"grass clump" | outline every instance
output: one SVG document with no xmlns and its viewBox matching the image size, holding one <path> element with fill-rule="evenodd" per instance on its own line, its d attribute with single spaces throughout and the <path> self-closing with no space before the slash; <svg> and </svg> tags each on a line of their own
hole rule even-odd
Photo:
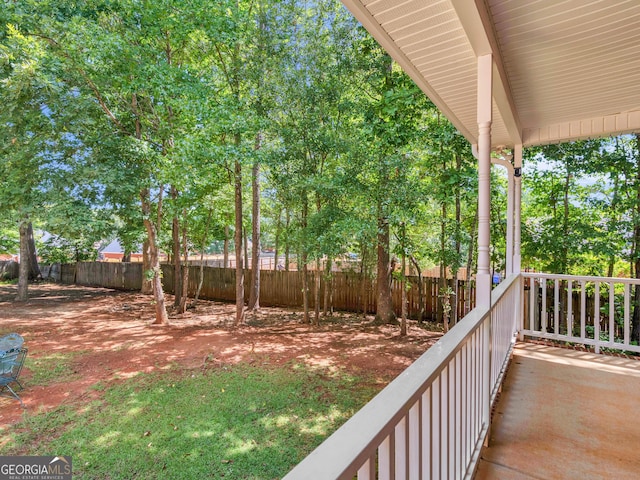
<svg viewBox="0 0 640 480">
<path fill-rule="evenodd" d="M 81 377 L 73 368 L 73 363 L 76 357 L 83 355 L 86 352 L 80 351 L 75 352 L 53 353 L 46 355 L 35 357 L 27 355 L 25 362 L 25 367 L 30 373 L 29 384 L 43 386 L 54 383 L 67 382 Z"/>
<path fill-rule="evenodd" d="M 278 369 L 262 366 L 239 365 L 221 368 L 206 373 L 186 371 L 140 376 L 107 389 L 101 402 L 87 405 L 70 421 L 68 408 L 29 417 L 15 428 L 16 433 L 3 449 L 5 454 L 72 455 L 74 478 L 144 479 L 167 478 L 183 479 L 202 478 L 265 479 L 280 478 L 373 396 L 376 392 L 361 379 L 342 373 L 337 374 L 297 364 Z"/>
</svg>

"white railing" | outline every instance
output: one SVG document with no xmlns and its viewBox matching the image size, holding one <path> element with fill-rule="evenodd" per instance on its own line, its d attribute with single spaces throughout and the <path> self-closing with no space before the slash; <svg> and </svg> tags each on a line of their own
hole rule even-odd
<svg viewBox="0 0 640 480">
<path fill-rule="evenodd" d="M 520 284 L 518 275 L 514 275 L 503 282 L 492 293 L 492 309 L 475 308 L 433 346 L 288 474 L 284 480 L 333 479 L 352 479 L 356 474 L 358 479 L 471 479 L 477 465 L 481 448 L 489 430 L 491 404 L 497 393 L 515 338 L 516 317 L 520 311 L 519 304 Z"/>
<path fill-rule="evenodd" d="M 593 346 L 597 354 L 604 348 L 626 351 L 640 352 L 640 346 L 631 343 L 631 321 L 635 302 L 633 301 L 634 285 L 640 284 L 640 280 L 619 278 L 559 275 L 538 273 L 522 273 L 523 303 L 523 313 L 520 328 L 521 335 L 525 336 Z"/>
</svg>

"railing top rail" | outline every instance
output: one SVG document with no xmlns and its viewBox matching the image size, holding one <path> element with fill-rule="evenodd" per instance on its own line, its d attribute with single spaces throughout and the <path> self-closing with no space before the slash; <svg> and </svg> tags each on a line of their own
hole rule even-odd
<svg viewBox="0 0 640 480">
<path fill-rule="evenodd" d="M 619 277 L 609 277 L 587 276 L 581 276 L 558 274 L 554 274 L 538 272 L 521 272 L 521 275 L 526 278 L 541 278 L 554 280 L 556 279 L 563 280 L 582 281 L 614 283 L 640 284 L 640 279 L 636 279 Z"/>
</svg>

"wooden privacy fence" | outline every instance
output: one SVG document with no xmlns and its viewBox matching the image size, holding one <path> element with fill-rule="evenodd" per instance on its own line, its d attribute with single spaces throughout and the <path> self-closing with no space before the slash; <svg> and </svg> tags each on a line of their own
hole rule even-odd
<svg viewBox="0 0 640 480">
<path fill-rule="evenodd" d="M 64 284 L 72 284 L 110 288 L 121 290 L 140 290 L 142 285 L 142 263 L 136 263 L 87 262 L 79 262 L 75 264 L 64 264 L 59 266 L 59 279 L 54 276 L 52 277 Z M 51 271 L 56 272 L 55 267 Z"/>
<path fill-rule="evenodd" d="M 336 310 L 342 311 L 376 313 L 376 280 L 366 277 L 363 281 L 362 274 L 351 272 L 333 272 L 329 281 L 322 272 L 308 271 L 309 307 L 315 309 L 315 294 L 316 276 L 320 277 L 319 287 L 320 291 L 319 299 L 321 311 L 324 306 L 325 288 L 330 287 L 330 305 Z M 263 271 L 260 277 L 260 305 L 267 306 L 303 307 L 303 273 L 298 271 Z M 235 301 L 235 270 L 210 267 L 204 267 L 203 284 L 200 297 L 215 300 Z M 439 278 L 424 277 L 422 283 L 424 310 L 424 319 L 436 321 L 438 306 Z M 418 277 L 407 277 L 410 287 L 407 293 L 408 314 L 409 318 L 417 318 L 420 310 L 419 300 Z M 464 281 L 458 281 L 458 295 L 451 300 L 457 306 L 458 318 L 462 318 L 465 314 Z M 391 286 L 394 307 L 397 315 L 401 316 L 401 289 L 400 282 L 394 278 Z M 173 270 L 172 265 L 163 265 L 163 284 L 167 292 L 174 293 Z M 194 297 L 199 281 L 199 267 L 191 266 L 189 274 L 189 295 Z M 251 283 L 250 275 L 245 274 L 245 299 L 248 300 Z M 475 298 L 475 288 L 471 289 L 471 298 Z M 471 301 L 471 309 L 475 302 Z"/>
<path fill-rule="evenodd" d="M 0 261 L 0 279 L 4 279 L 8 280 L 18 278 L 19 263 L 12 261 Z"/>
<path fill-rule="evenodd" d="M 315 295 L 316 275 L 320 276 L 319 286 L 320 310 L 324 307 L 325 288 L 330 288 L 330 306 L 339 311 L 376 313 L 376 280 L 354 272 L 333 272 L 331 279 L 327 279 L 323 272 L 309 271 L 308 276 L 310 309 L 315 309 Z M 125 290 L 140 290 L 142 282 L 142 263 L 91 262 L 82 262 L 59 266 L 59 278 L 55 278 L 62 283 L 104 287 Z M 260 280 L 260 302 L 261 306 L 303 307 L 303 273 L 298 271 L 276 271 L 262 270 Z M 203 271 L 203 283 L 199 298 L 233 302 L 235 298 L 235 270 L 204 266 Z M 422 282 L 424 320 L 436 321 L 439 305 L 439 278 L 423 277 Z M 420 310 L 418 278 L 410 275 L 407 279 L 409 286 L 407 293 L 408 314 L 410 318 L 417 318 Z M 465 281 L 448 280 L 457 295 L 450 300 L 456 307 L 458 318 L 462 318 L 467 312 L 465 308 Z M 164 264 L 162 268 L 162 281 L 165 292 L 174 293 L 174 270 L 172 265 Z M 195 296 L 200 276 L 200 267 L 190 266 L 188 296 Z M 401 283 L 395 278 L 391 284 L 394 307 L 397 315 L 401 315 Z M 251 279 L 248 271 L 245 277 L 245 296 L 248 301 Z M 471 288 L 471 299 L 467 308 L 474 308 L 475 288 Z"/>
</svg>

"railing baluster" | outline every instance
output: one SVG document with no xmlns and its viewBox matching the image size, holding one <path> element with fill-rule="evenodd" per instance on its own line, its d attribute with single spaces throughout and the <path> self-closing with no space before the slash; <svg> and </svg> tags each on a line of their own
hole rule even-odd
<svg viewBox="0 0 640 480">
<path fill-rule="evenodd" d="M 376 456 L 375 454 L 367 460 L 359 470 L 358 468 L 357 476 L 358 480 L 374 480 L 376 477 Z"/>
<path fill-rule="evenodd" d="M 615 298 L 614 283 L 609 281 L 609 343 L 612 347 L 615 342 Z"/>
<path fill-rule="evenodd" d="M 484 342 L 483 337 L 483 329 L 481 326 L 477 333 L 477 354 L 475 362 L 477 388 L 476 397 L 476 410 L 475 414 L 476 422 L 476 430 L 475 435 L 479 436 L 483 426 L 483 403 L 482 403 L 484 387 L 483 382 L 483 357 L 484 359 L 483 346 Z"/>
<path fill-rule="evenodd" d="M 553 283 L 553 333 L 556 335 L 560 335 L 560 281 L 556 278 Z"/>
<path fill-rule="evenodd" d="M 490 349 L 491 343 L 491 315 L 488 318 L 484 320 L 484 324 L 481 329 L 482 341 L 482 373 L 481 377 L 482 391 L 482 418 L 481 431 L 489 428 L 491 407 L 491 389 L 492 391 L 490 374 L 491 370 L 491 353 Z M 484 439 L 488 443 L 488 437 Z"/>
<path fill-rule="evenodd" d="M 463 458 L 462 453 L 462 441 L 463 443 L 462 432 L 463 427 L 462 420 L 462 394 L 463 386 L 462 373 L 464 368 L 462 352 L 461 350 L 456 357 L 455 382 L 454 386 L 455 404 L 455 432 L 456 432 L 454 449 L 455 453 L 454 457 L 455 473 L 455 478 L 460 480 L 462 473 Z"/>
<path fill-rule="evenodd" d="M 624 344 L 628 346 L 630 342 L 630 285 L 625 283 L 624 288 Z"/>
<path fill-rule="evenodd" d="M 431 447 L 432 469 L 430 478 L 436 479 L 440 478 L 440 473 L 441 461 L 440 457 L 441 437 L 441 430 L 440 419 L 442 418 L 440 404 L 441 406 L 440 397 L 441 375 L 432 383 L 432 389 L 431 402 L 432 406 L 431 415 L 432 426 Z"/>
<path fill-rule="evenodd" d="M 541 315 L 541 332 L 548 333 L 548 327 L 547 304 L 547 284 L 546 279 L 542 278 L 540 280 L 542 300 Z"/>
<path fill-rule="evenodd" d="M 382 442 L 378 448 L 378 478 L 381 480 L 392 480 L 394 477 L 394 435 L 390 433 Z"/>
<path fill-rule="evenodd" d="M 426 479 L 431 478 L 433 458 L 432 457 L 432 387 L 429 387 L 422 396 L 421 409 L 421 419 L 422 423 L 421 432 L 422 441 L 421 448 L 421 479 Z"/>
<path fill-rule="evenodd" d="M 422 464 L 421 458 L 422 446 L 422 420 L 421 416 L 422 412 L 422 397 L 409 409 L 409 421 L 408 425 L 409 433 L 408 439 L 409 445 L 409 452 L 408 461 L 409 473 L 408 478 L 411 480 L 417 480 L 421 478 Z"/>
<path fill-rule="evenodd" d="M 594 307 L 594 314 L 593 318 L 594 328 L 595 353 L 600 353 L 600 281 L 595 281 Z"/>
<path fill-rule="evenodd" d="M 478 394 L 480 386 L 479 387 L 478 374 L 478 356 L 480 351 L 478 337 L 478 333 L 477 331 L 473 334 L 471 344 L 472 346 L 470 354 L 471 360 L 471 367 L 470 371 L 472 376 L 471 381 L 472 390 L 471 403 L 471 416 L 472 420 L 471 425 L 471 438 L 477 438 L 478 432 L 478 424 L 480 417 L 479 413 Z M 470 446 L 473 451 L 474 446 L 473 442 Z"/>
<path fill-rule="evenodd" d="M 468 412 L 469 402 L 468 397 L 470 389 L 469 388 L 469 367 L 468 344 L 464 345 L 461 351 L 461 363 L 462 367 L 461 378 L 461 449 L 461 465 L 466 465 L 469 458 L 469 444 L 468 440 L 469 436 L 468 429 L 469 416 Z"/>
<path fill-rule="evenodd" d="M 450 363 L 443 370 L 441 376 L 441 403 L 440 401 L 442 423 L 441 426 L 441 434 L 440 441 L 442 446 L 440 459 L 441 477 L 444 480 L 448 480 L 448 457 L 449 451 L 448 444 L 448 440 L 450 432 L 448 392 Z"/>
<path fill-rule="evenodd" d="M 586 282 L 581 280 L 581 324 L 580 329 L 581 327 L 580 334 L 581 338 L 586 338 Z"/>
<path fill-rule="evenodd" d="M 456 404 L 457 368 L 458 358 L 456 354 L 451 360 L 449 367 L 448 392 L 449 432 L 449 441 L 447 446 L 448 456 L 448 478 L 455 478 L 456 446 L 456 440 L 458 429 L 458 425 L 456 421 L 457 413 Z"/>
<path fill-rule="evenodd" d="M 573 317 L 573 297 L 572 280 L 569 279 L 567 285 L 567 334 L 570 338 L 573 337 L 573 324 L 574 326 Z"/>
<path fill-rule="evenodd" d="M 529 329 L 532 331 L 537 331 L 537 327 L 535 317 L 535 307 L 537 304 L 536 293 L 536 279 L 532 277 L 530 278 L 529 301 Z"/>
<path fill-rule="evenodd" d="M 398 423 L 395 428 L 394 435 L 394 466 L 393 470 L 395 479 L 406 479 L 408 475 L 408 437 L 407 418 L 405 415 Z"/>
</svg>

